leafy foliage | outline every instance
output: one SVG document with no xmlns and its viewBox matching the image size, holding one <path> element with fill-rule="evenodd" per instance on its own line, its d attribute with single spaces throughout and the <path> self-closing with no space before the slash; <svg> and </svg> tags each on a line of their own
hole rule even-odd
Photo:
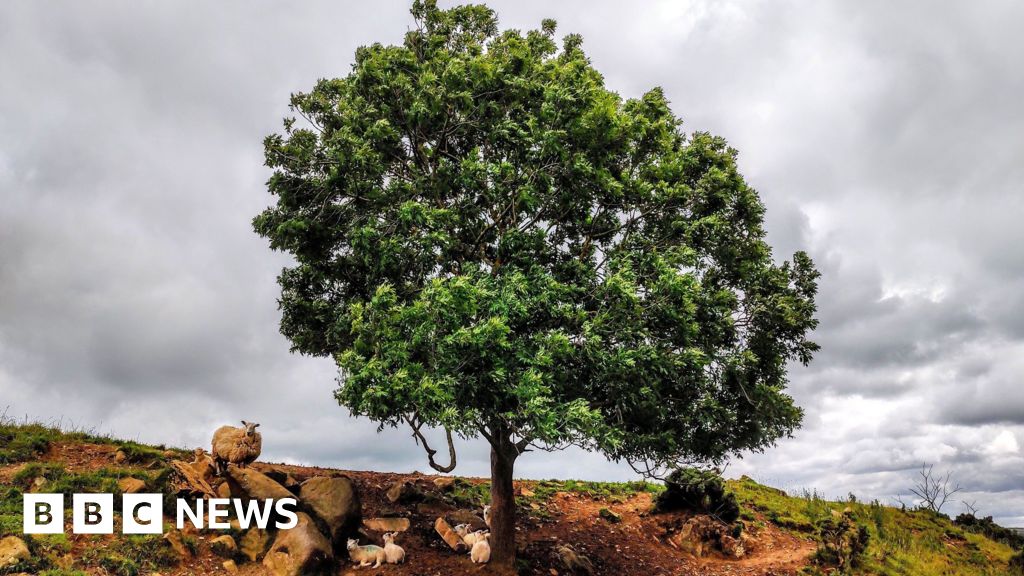
<svg viewBox="0 0 1024 576">
<path fill-rule="evenodd" d="M 685 134 L 660 88 L 625 101 L 606 87 L 573 34 L 556 43 L 553 22 L 545 20 L 540 30 L 499 32 L 495 13 L 482 5 L 439 10 L 433 2 L 416 2 L 411 9 L 418 24 L 399 46 L 374 45 L 360 48 L 349 76 L 319 81 L 310 92 L 294 94 L 290 106 L 305 123 L 287 118 L 284 132 L 265 139 L 266 163 L 274 171 L 267 185 L 277 202 L 253 220 L 255 230 L 296 261 L 280 274 L 282 329 L 297 352 L 334 358 L 342 371 L 336 399 L 354 413 L 393 426 L 409 419 L 472 437 L 483 434 L 495 445 L 558 447 L 573 444 L 602 451 L 612 458 L 666 465 L 689 460 L 715 461 L 738 451 L 762 449 L 800 424 L 801 412 L 784 392 L 788 361 L 808 362 L 817 346 L 805 336 L 813 328 L 817 272 L 805 253 L 775 265 L 763 229 L 764 206 L 736 169 L 736 153 L 723 139 L 705 133 Z"/>
<path fill-rule="evenodd" d="M 686 510 L 714 515 L 725 522 L 732 523 L 739 519 L 740 511 L 735 495 L 729 491 L 722 477 L 715 471 L 689 467 L 675 470 L 665 479 L 666 489 L 656 498 L 656 507 L 658 511 L 663 512 L 678 510 Z"/>
<path fill-rule="evenodd" d="M 982 534 L 993 540 L 1007 544 L 1009 546 L 1020 549 L 1024 549 L 1024 536 L 1015 531 L 996 524 L 991 516 L 985 517 L 978 517 L 969 513 L 964 513 L 959 515 L 954 519 L 953 523 L 967 531 L 974 533 Z"/>
<path fill-rule="evenodd" d="M 815 554 L 815 562 L 821 565 L 835 567 L 844 572 L 861 564 L 870 539 L 870 534 L 866 526 L 857 524 L 852 518 L 852 514 L 848 510 L 841 513 L 834 513 L 831 517 L 821 520 L 816 527 L 820 544 Z"/>
</svg>

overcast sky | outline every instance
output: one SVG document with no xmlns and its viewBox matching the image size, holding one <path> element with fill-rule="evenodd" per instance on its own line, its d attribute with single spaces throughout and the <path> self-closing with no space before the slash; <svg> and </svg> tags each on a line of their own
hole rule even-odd
<svg viewBox="0 0 1024 576">
<path fill-rule="evenodd" d="M 1024 525 L 1024 104 L 1024 4 L 1017 2 L 630 2 L 517 2 L 493 2 L 503 27 L 536 28 L 545 16 L 559 21 L 558 35 L 576 31 L 610 88 L 629 98 L 661 85 L 689 130 L 711 130 L 740 150 L 740 168 L 767 204 L 769 239 L 780 256 L 807 249 L 822 272 L 817 339 L 823 348 L 809 368 L 793 368 L 791 391 L 807 412 L 803 429 L 772 451 L 731 463 L 727 475 L 746 474 L 782 488 L 890 500 L 907 492 L 922 461 L 954 474 L 982 513 L 1011 525 Z M 148 441 L 188 446 L 205 445 L 214 427 L 244 419 L 262 422 L 266 459 L 383 470 L 426 470 L 425 458 L 403 429 L 376 436 L 375 424 L 350 418 L 333 400 L 335 369 L 331 361 L 293 356 L 277 328 L 275 275 L 288 261 L 251 232 L 250 219 L 272 201 L 263 186 L 262 138 L 280 128 L 290 92 L 310 89 L 317 78 L 345 75 L 358 45 L 399 42 L 412 23 L 406 2 L 130 2 L 5 2 L 0 5 L 0 410 Z M 518 473 L 532 477 L 629 478 L 628 468 L 592 455 L 529 454 L 518 462 Z M 485 474 L 486 447 L 463 443 L 459 473 Z"/>
</svg>

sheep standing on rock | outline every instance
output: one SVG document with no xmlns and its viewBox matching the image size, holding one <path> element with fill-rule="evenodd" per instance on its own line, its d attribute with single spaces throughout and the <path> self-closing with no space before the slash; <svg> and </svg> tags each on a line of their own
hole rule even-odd
<svg viewBox="0 0 1024 576">
<path fill-rule="evenodd" d="M 211 455 L 218 475 L 223 475 L 229 462 L 243 468 L 257 459 L 261 453 L 262 439 L 260 434 L 254 430 L 260 424 L 242 421 L 244 428 L 240 428 L 229 426 L 223 426 L 216 430 L 213 437 Z"/>
</svg>

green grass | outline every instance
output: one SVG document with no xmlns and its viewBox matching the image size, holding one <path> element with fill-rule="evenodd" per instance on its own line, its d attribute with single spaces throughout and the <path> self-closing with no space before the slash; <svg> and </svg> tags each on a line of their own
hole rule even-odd
<svg viewBox="0 0 1024 576">
<path fill-rule="evenodd" d="M 529 497 L 517 496 L 517 502 L 522 506 L 528 506 L 532 502 L 545 502 L 558 492 L 566 492 L 584 495 L 591 498 L 613 501 L 621 501 L 640 493 L 658 494 L 665 489 L 662 485 L 644 481 L 620 482 L 605 482 L 570 480 L 544 480 L 526 484 L 534 495 Z M 456 505 L 467 507 L 481 507 L 490 501 L 490 482 L 471 482 L 457 477 L 447 497 Z"/>
<path fill-rule="evenodd" d="M 846 572 L 857 575 L 910 576 L 1000 576 L 1008 574 L 1007 562 L 1014 551 L 1010 547 L 977 534 L 968 533 L 957 527 L 946 516 L 923 510 L 903 510 L 874 503 L 861 503 L 850 501 L 829 501 L 813 492 L 791 497 L 779 490 L 758 484 L 750 478 L 745 478 L 728 481 L 729 488 L 735 493 L 743 511 L 741 517 L 750 522 L 758 513 L 769 522 L 800 535 L 816 535 L 816 527 L 824 520 L 846 510 L 857 524 L 865 526 L 870 534 L 869 544 L 860 566 Z"/>
<path fill-rule="evenodd" d="M 127 455 L 128 463 L 145 464 L 164 459 L 163 452 L 167 449 L 164 445 L 151 446 L 132 441 L 122 440 L 88 430 L 68 427 L 61 422 L 47 424 L 37 422 L 17 421 L 7 416 L 5 412 L 0 412 L 0 465 L 29 461 L 45 453 L 51 443 L 58 441 L 73 442 L 85 442 L 104 445 L 115 445 Z M 180 449 L 172 448 L 178 457 L 187 457 L 187 452 Z"/>
<path fill-rule="evenodd" d="M 91 549 L 84 559 L 86 563 L 98 565 L 109 572 L 118 576 L 137 576 L 141 574 L 147 574 L 161 568 L 175 565 L 179 559 L 160 535 L 123 535 L 114 540 L 109 547 Z"/>
<path fill-rule="evenodd" d="M 532 489 L 536 498 L 545 500 L 559 492 L 567 492 L 579 494 L 594 498 L 614 501 L 621 500 L 643 493 L 658 494 L 664 490 L 664 485 L 643 481 L 619 482 L 605 482 L 570 480 L 545 480 L 537 483 Z"/>
</svg>

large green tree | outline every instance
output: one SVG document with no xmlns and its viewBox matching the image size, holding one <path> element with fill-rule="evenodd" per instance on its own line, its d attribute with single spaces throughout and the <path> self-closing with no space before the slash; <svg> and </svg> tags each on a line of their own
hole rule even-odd
<svg viewBox="0 0 1024 576">
<path fill-rule="evenodd" d="M 705 133 L 685 134 L 660 88 L 626 101 L 607 89 L 573 34 L 556 43 L 552 20 L 532 32 L 499 31 L 494 12 L 482 5 L 440 10 L 432 1 L 416 1 L 411 10 L 417 24 L 400 46 L 376 44 L 358 49 L 352 70 L 346 77 L 319 81 L 310 92 L 294 94 L 284 132 L 265 139 L 266 163 L 274 171 L 267 186 L 278 201 L 253 221 L 257 232 L 296 260 L 280 274 L 282 330 L 299 353 L 332 357 L 341 369 L 336 399 L 353 413 L 387 425 L 410 425 L 435 469 L 448 472 L 456 465 L 452 435 L 486 439 L 491 448 L 493 561 L 507 563 L 514 559 L 513 465 L 525 451 L 577 445 L 650 472 L 683 462 L 712 462 L 749 450 L 762 450 L 800 424 L 801 411 L 784 391 L 790 361 L 808 362 L 817 346 L 806 338 L 815 325 L 816 269 L 804 253 L 776 265 L 763 231 L 764 206 L 736 169 L 736 152 L 722 139 Z M 423 433 L 429 428 L 446 430 L 450 462 L 439 464 Z"/>
</svg>

